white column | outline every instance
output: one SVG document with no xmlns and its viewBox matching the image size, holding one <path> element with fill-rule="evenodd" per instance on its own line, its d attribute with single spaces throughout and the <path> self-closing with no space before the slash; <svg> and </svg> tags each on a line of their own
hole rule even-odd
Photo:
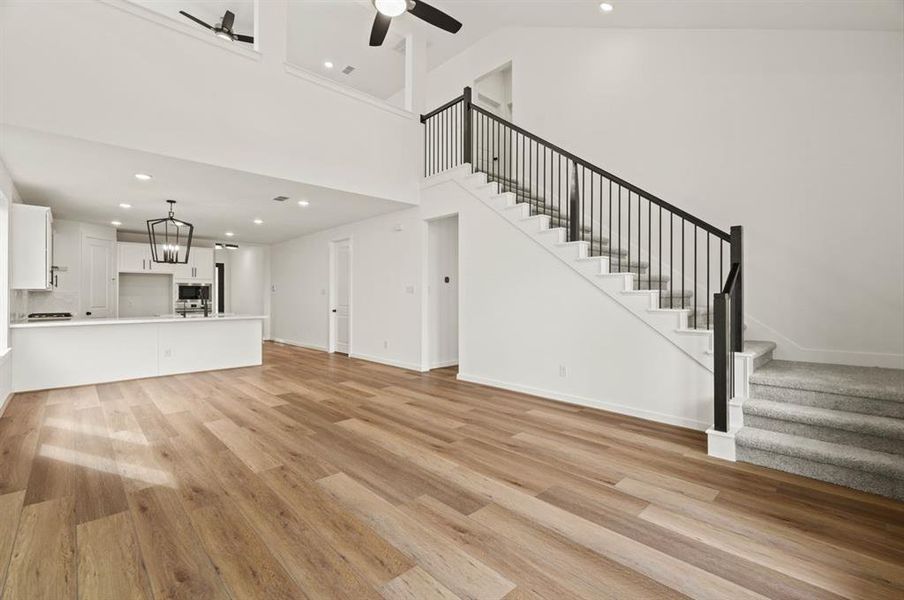
<svg viewBox="0 0 904 600">
<path fill-rule="evenodd" d="M 288 0 L 255 0 L 255 24 L 254 28 L 255 44 L 255 49 L 261 53 L 263 63 L 274 68 L 283 69 L 287 54 Z"/>
<path fill-rule="evenodd" d="M 423 113 L 426 108 L 426 84 L 427 70 L 426 41 L 412 33 L 408 33 L 405 38 L 406 44 L 405 69 L 405 109 L 417 114 Z"/>
</svg>

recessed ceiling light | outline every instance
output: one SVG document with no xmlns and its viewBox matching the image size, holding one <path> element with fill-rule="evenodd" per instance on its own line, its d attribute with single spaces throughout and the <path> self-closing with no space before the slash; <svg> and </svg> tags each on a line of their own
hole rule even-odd
<svg viewBox="0 0 904 600">
<path fill-rule="evenodd" d="M 299 206 L 305 207 L 309 206 L 310 203 L 308 201 L 304 200 L 301 200 L 297 202 Z"/>
<path fill-rule="evenodd" d="M 120 207 L 124 209 L 127 209 L 131 208 L 131 204 L 125 203 L 120 203 L 119 206 Z"/>
<path fill-rule="evenodd" d="M 334 64 L 330 61 L 325 61 L 323 64 L 326 69 L 332 69 L 334 66 Z"/>
<path fill-rule="evenodd" d="M 401 15 L 407 10 L 408 6 L 407 0 L 375 0 L 375 7 L 380 14 L 391 17 L 396 17 Z"/>
<path fill-rule="evenodd" d="M 605 2 L 604 2 L 599 5 L 601 11 L 607 13 L 611 12 L 614 10 L 614 6 L 612 4 Z"/>
<path fill-rule="evenodd" d="M 257 218 L 253 220 L 253 222 L 254 224 L 259 225 L 263 224 L 263 220 L 258 218 Z"/>
<path fill-rule="evenodd" d="M 144 173 L 137 173 L 133 176 L 137 179 L 143 181 L 147 181 L 152 179 L 152 176 Z"/>
<path fill-rule="evenodd" d="M 233 237 L 234 235 L 234 233 L 230 231 L 228 231 L 224 234 L 228 237 Z"/>
<path fill-rule="evenodd" d="M 118 221 L 113 220 L 115 221 L 111 221 L 111 225 L 117 227 L 122 225 L 122 223 Z"/>
</svg>

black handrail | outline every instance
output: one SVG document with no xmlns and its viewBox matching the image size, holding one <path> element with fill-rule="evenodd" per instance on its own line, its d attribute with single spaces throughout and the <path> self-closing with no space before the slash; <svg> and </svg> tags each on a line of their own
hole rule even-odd
<svg viewBox="0 0 904 600">
<path fill-rule="evenodd" d="M 733 362 L 731 353 L 741 351 L 743 334 L 743 280 L 741 227 L 732 227 L 730 234 L 607 171 L 472 103 L 471 88 L 465 88 L 462 95 L 421 116 L 424 127 L 424 176 L 430 176 L 458 166 L 469 165 L 472 171 L 480 171 L 503 192 L 514 193 L 517 202 L 527 203 L 532 215 L 544 215 L 552 227 L 564 228 L 566 240 L 587 243 L 590 256 L 608 257 L 608 271 L 630 273 L 635 289 L 659 290 L 659 308 L 686 310 L 688 328 L 713 328 L 716 342 L 714 358 L 715 382 L 715 427 L 725 432 L 727 425 L 727 402 L 732 394 Z M 725 249 L 728 245 L 729 275 L 724 277 Z M 722 291 L 713 295 L 710 307 L 711 289 Z M 704 304 L 698 306 L 698 297 L 704 298 Z"/>
<path fill-rule="evenodd" d="M 430 118 L 446 110 L 456 104 L 463 101 L 466 96 L 462 95 L 427 113 L 420 116 L 420 122 L 424 123 Z"/>
<path fill-rule="evenodd" d="M 561 155 L 572 162 L 596 173 L 627 190 L 647 199 L 691 223 L 727 241 L 730 239 L 730 234 L 702 220 L 642 189 L 605 170 L 594 165 L 588 161 L 579 157 L 540 137 L 473 104 L 472 110 L 500 123 L 513 132 L 526 137 Z M 460 101 L 462 96 L 456 100 Z"/>
</svg>

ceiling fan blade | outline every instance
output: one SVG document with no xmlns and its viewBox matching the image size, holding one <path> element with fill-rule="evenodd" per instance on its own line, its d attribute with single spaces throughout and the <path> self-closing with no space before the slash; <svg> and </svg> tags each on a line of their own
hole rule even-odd
<svg viewBox="0 0 904 600">
<path fill-rule="evenodd" d="M 184 11 L 179 11 L 182 15 L 208 29 L 212 29 L 212 26 L 189 14 Z"/>
<path fill-rule="evenodd" d="M 391 22 L 391 18 L 378 12 L 375 17 L 370 37 L 369 45 L 373 47 L 381 46 L 387 34 Z"/>
<path fill-rule="evenodd" d="M 413 15 L 437 27 L 445 30 L 453 34 L 458 32 L 463 27 L 461 23 L 444 12 L 439 10 L 420 0 L 415 0 L 414 7 L 408 11 Z"/>
<path fill-rule="evenodd" d="M 233 27 L 235 16 L 231 11 L 227 10 L 224 15 L 221 26 L 224 29 L 231 32 Z"/>
<path fill-rule="evenodd" d="M 252 45 L 254 41 L 254 37 L 252 36 L 238 34 L 234 34 L 235 40 L 241 42 L 252 43 Z"/>
</svg>

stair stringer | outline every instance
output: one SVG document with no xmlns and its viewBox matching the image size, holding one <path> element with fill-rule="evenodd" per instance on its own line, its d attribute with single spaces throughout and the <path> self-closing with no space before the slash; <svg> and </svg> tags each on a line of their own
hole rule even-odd
<svg viewBox="0 0 904 600">
<path fill-rule="evenodd" d="M 465 164 L 425 179 L 423 185 L 427 187 L 451 180 L 482 202 L 517 229 L 543 247 L 612 299 L 709 371 L 714 372 L 714 362 L 712 350 L 713 334 L 711 330 L 688 329 L 687 325 L 689 309 L 659 309 L 659 290 L 633 290 L 634 273 L 609 273 L 606 257 L 587 257 L 588 242 L 565 242 L 565 228 L 549 228 L 549 218 L 542 215 L 531 216 L 527 203 L 516 203 L 516 195 L 511 192 L 499 193 L 498 183 L 488 183 L 484 173 L 472 173 L 470 164 Z"/>
</svg>

